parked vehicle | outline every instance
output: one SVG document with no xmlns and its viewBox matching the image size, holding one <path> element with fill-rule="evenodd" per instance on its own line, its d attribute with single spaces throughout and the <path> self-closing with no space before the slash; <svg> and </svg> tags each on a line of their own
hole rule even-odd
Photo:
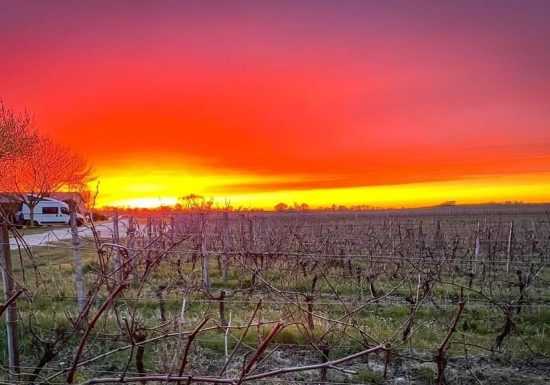
<svg viewBox="0 0 550 385">
<path fill-rule="evenodd" d="M 34 208 L 34 225 L 40 225 L 63 224 L 68 225 L 70 222 L 70 213 L 68 204 L 51 198 L 42 198 Z M 15 214 L 16 222 L 20 224 L 30 224 L 31 216 L 31 212 L 30 208 L 27 204 L 23 204 L 21 210 Z M 85 219 L 83 215 L 77 212 L 76 217 L 77 225 L 80 226 L 85 223 Z"/>
</svg>

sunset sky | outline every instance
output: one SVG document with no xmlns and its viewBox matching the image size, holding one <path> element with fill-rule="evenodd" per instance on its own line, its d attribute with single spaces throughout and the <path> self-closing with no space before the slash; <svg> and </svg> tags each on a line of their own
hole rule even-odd
<svg viewBox="0 0 550 385">
<path fill-rule="evenodd" d="M 0 99 L 14 109 L 34 112 L 39 130 L 76 149 L 89 160 L 100 183 L 99 205 L 151 206 L 176 203 L 177 197 L 193 193 L 228 201 L 235 206 L 272 208 L 277 202 L 309 202 L 312 206 L 336 204 L 366 204 L 383 207 L 422 206 L 453 200 L 463 203 L 513 200 L 550 202 L 550 0 L 372 1 L 279 1 L 0 1 Z"/>
</svg>

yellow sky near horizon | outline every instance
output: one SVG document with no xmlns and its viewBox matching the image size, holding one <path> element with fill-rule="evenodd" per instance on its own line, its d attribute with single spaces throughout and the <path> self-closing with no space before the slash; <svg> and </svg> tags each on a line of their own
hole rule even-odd
<svg viewBox="0 0 550 385">
<path fill-rule="evenodd" d="M 159 172 L 154 170 L 146 171 L 125 169 L 123 175 L 109 175 L 100 178 L 99 194 L 96 203 L 97 207 L 108 206 L 143 207 L 171 206 L 178 203 L 178 198 L 193 193 L 209 198 L 213 198 L 216 204 L 223 208 L 227 201 L 234 207 L 272 209 L 279 201 L 291 205 L 295 203 L 307 203 L 312 207 L 325 207 L 332 204 L 341 205 L 366 205 L 383 208 L 416 207 L 435 205 L 445 201 L 453 200 L 460 204 L 471 204 L 492 202 L 521 201 L 532 203 L 550 202 L 550 173 L 491 176 L 483 176 L 458 180 L 358 187 L 252 192 L 235 192 L 224 194 L 212 194 L 211 190 L 218 190 L 217 186 L 246 181 L 251 183 L 262 181 L 261 177 L 237 175 L 229 176 L 218 175 L 198 176 L 190 174 L 179 174 L 174 171 Z"/>
</svg>

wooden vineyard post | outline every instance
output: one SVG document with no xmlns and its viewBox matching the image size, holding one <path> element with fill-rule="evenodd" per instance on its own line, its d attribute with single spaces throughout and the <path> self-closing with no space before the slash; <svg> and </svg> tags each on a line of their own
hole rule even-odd
<svg viewBox="0 0 550 385">
<path fill-rule="evenodd" d="M 228 253 L 229 247 L 229 234 L 228 213 L 224 211 L 223 216 L 223 222 L 222 233 L 223 235 L 222 240 L 223 244 L 222 267 L 222 277 L 225 283 L 227 282 L 228 276 L 228 271 L 229 257 Z"/>
<path fill-rule="evenodd" d="M 254 247 L 254 224 L 252 218 L 249 218 L 248 221 L 248 251 L 251 253 L 253 253 Z"/>
<path fill-rule="evenodd" d="M 475 273 L 476 271 L 480 253 L 480 223 L 478 220 L 477 225 L 474 253 L 474 262 L 471 268 L 472 273 Z"/>
<path fill-rule="evenodd" d="M 137 260 L 134 258 L 137 254 L 134 249 L 135 242 L 136 224 L 133 217 L 131 215 L 128 220 L 128 227 L 127 231 L 126 242 L 128 250 L 128 256 L 131 262 L 130 262 L 132 269 L 135 269 L 137 265 Z"/>
<path fill-rule="evenodd" d="M 172 244 L 174 243 L 176 238 L 175 235 L 176 234 L 175 229 L 176 224 L 175 217 L 172 215 L 170 218 L 170 240 Z"/>
<path fill-rule="evenodd" d="M 114 276 L 117 283 L 122 281 L 121 258 L 120 249 L 117 247 L 115 251 L 115 255 L 114 268 L 116 272 Z M 113 219 L 113 240 L 115 244 L 120 244 L 119 228 L 119 218 L 118 211 L 115 212 Z"/>
<path fill-rule="evenodd" d="M 206 229 L 205 218 L 204 214 L 201 214 L 200 219 L 200 250 L 202 265 L 202 284 L 203 288 L 207 293 L 211 293 L 211 285 L 209 273 L 208 256 L 206 246 Z"/>
<path fill-rule="evenodd" d="M 147 242 L 149 245 L 152 241 L 153 237 L 152 220 L 150 217 L 147 220 Z"/>
<path fill-rule="evenodd" d="M 82 266 L 81 253 L 81 248 L 76 218 L 75 210 L 73 208 L 70 213 L 70 225 L 72 237 L 72 247 L 73 257 L 74 271 L 76 291 L 77 303 L 77 307 L 79 314 L 83 311 L 85 303 L 84 296 L 84 283 Z"/>
<path fill-rule="evenodd" d="M 514 225 L 514 221 L 511 221 L 510 223 L 510 227 L 508 239 L 507 252 L 507 256 L 506 273 L 508 274 L 509 272 L 511 260 L 511 246 L 512 242 Z"/>
<path fill-rule="evenodd" d="M 2 274 L 4 298 L 4 302 L 8 301 L 12 295 L 14 290 L 11 255 L 8 231 L 8 226 L 6 222 L 1 222 L 0 241 L 0 262 L 2 265 Z M 10 370 L 16 373 L 19 373 L 19 353 L 18 346 L 17 323 L 17 312 L 16 301 L 13 301 L 5 312 L 7 335 L 8 361 Z"/>
<path fill-rule="evenodd" d="M 393 258 L 395 255 L 395 241 L 393 231 L 393 221 L 391 217 L 390 216 L 389 224 L 389 228 L 391 244 L 391 257 Z"/>
</svg>

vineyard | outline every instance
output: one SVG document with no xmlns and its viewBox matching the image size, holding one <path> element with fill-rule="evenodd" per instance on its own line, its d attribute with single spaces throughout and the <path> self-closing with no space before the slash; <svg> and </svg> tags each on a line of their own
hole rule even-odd
<svg viewBox="0 0 550 385">
<path fill-rule="evenodd" d="M 10 248 L 4 240 L 4 297 L 2 330 L 12 330 L 12 337 L 1 334 L 0 364 L 7 383 L 59 384 L 76 383 L 280 384 L 547 384 L 550 376 L 550 274 L 550 216 L 542 210 L 530 213 L 308 212 L 262 213 L 222 212 L 189 212 L 160 217 L 131 217 L 114 215 L 112 227 L 91 224 L 93 237 L 81 237 L 75 228 L 71 239 L 28 248 L 15 227 L 3 226 L 18 246 Z M 11 254 L 11 267 L 6 265 L 6 255 Z"/>
</svg>

